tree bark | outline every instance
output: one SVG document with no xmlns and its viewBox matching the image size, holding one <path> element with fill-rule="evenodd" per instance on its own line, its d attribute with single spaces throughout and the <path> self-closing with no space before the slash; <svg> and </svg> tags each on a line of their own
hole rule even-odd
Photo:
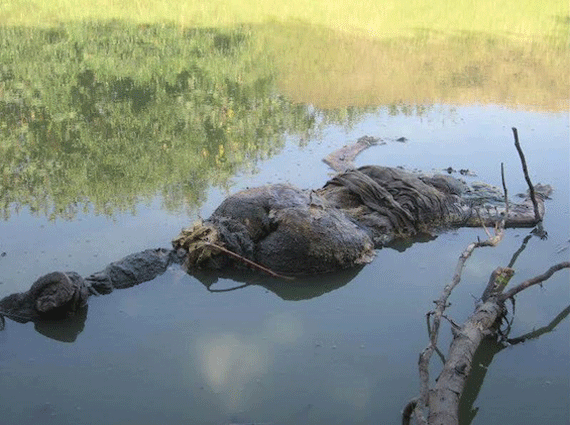
<svg viewBox="0 0 570 425">
<path fill-rule="evenodd" d="M 479 306 L 453 339 L 445 365 L 434 388 L 430 390 L 429 399 L 429 412 L 428 421 L 429 425 L 455 425 L 459 423 L 458 410 L 459 401 L 468 375 L 470 371 L 474 354 L 484 337 L 490 335 L 490 330 L 494 325 L 503 312 L 502 303 L 497 302 L 497 298 L 493 298 Z"/>
</svg>

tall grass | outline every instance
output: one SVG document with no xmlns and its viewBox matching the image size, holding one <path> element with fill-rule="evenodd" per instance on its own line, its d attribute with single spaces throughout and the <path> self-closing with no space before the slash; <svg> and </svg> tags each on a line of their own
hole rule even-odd
<svg viewBox="0 0 570 425">
<path fill-rule="evenodd" d="M 496 103 L 551 110 L 567 109 L 570 84 L 567 70 L 570 66 L 569 44 L 570 22 L 569 2 L 557 0 L 442 0 L 431 2 L 416 0 L 334 0 L 282 0 L 278 1 L 238 0 L 48 0 L 40 1 L 4 0 L 0 5 L 0 26 L 54 26 L 87 20 L 107 22 L 118 19 L 129 25 L 176 25 L 182 35 L 187 28 L 248 26 L 254 30 L 257 46 L 252 42 L 252 61 L 262 67 L 275 69 L 281 91 L 294 101 L 328 108 L 406 103 Z M 144 72 L 148 67 L 133 69 L 134 75 Z"/>
<path fill-rule="evenodd" d="M 548 36 L 558 31 L 561 23 L 569 21 L 569 2 L 557 0 L 444 0 L 429 2 L 422 0 L 361 0 L 357 2 L 350 0 L 283 0 L 279 1 L 237 0 L 122 0 L 45 0 L 32 2 L 24 0 L 5 0 L 0 3 L 0 25 L 51 25 L 64 22 L 88 19 L 106 20 L 113 19 L 130 20 L 139 23 L 176 22 L 182 26 L 220 26 L 244 23 L 264 23 L 268 21 L 296 21 L 381 38 L 414 35 L 418 30 L 427 29 L 448 34 L 463 31 L 488 33 L 497 36 L 510 36 L 518 38 L 532 38 Z"/>
</svg>

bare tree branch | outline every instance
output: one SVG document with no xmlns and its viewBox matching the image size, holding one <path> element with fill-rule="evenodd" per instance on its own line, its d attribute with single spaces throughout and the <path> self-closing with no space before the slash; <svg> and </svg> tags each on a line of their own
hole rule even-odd
<svg viewBox="0 0 570 425">
<path fill-rule="evenodd" d="M 519 154 L 522 166 L 525 179 L 529 187 L 529 191 L 531 199 L 533 204 L 535 215 L 535 219 L 540 222 L 541 220 L 538 204 L 536 200 L 534 188 L 530 179 L 527 168 L 525 157 L 519 142 L 518 133 L 517 129 L 513 126 L 512 129 L 515 141 L 515 146 Z"/>
<path fill-rule="evenodd" d="M 509 209 L 508 192 L 505 179 L 504 168 L 504 163 L 501 162 L 501 176 L 503 189 L 504 193 L 504 197 L 506 208 L 505 214 L 508 215 Z"/>
<path fill-rule="evenodd" d="M 414 413 L 416 406 L 418 402 L 418 397 L 416 397 L 408 402 L 406 406 L 404 408 L 402 412 L 402 425 L 410 425 L 411 422 L 411 418 Z"/>
<path fill-rule="evenodd" d="M 420 393 L 419 399 L 415 406 L 414 413 L 427 409 L 429 402 L 429 363 L 433 354 L 436 349 L 441 319 L 447 306 L 447 301 L 453 290 L 460 282 L 463 269 L 467 260 L 476 248 L 488 246 L 496 246 L 501 240 L 504 234 L 504 228 L 500 225 L 495 230 L 495 236 L 483 241 L 474 242 L 469 245 L 459 257 L 453 277 L 451 282 L 446 285 L 439 299 L 435 301 L 436 307 L 433 313 L 433 321 L 429 330 L 429 335 L 430 341 L 428 345 L 422 352 L 419 359 Z"/>
</svg>

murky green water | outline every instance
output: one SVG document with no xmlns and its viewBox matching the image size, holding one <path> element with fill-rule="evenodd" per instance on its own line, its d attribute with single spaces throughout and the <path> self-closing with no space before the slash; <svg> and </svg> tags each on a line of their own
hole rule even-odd
<svg viewBox="0 0 570 425">
<path fill-rule="evenodd" d="M 467 75 L 454 90 L 483 91 L 481 105 L 432 103 L 421 107 L 385 102 L 378 96 L 364 108 L 345 105 L 326 110 L 291 101 L 294 88 L 258 50 L 250 30 L 177 32 L 170 28 L 150 27 L 125 28 L 116 23 L 103 28 L 97 25 L 40 32 L 18 29 L 3 33 L 0 69 L 1 204 L 3 219 L 0 228 L 0 297 L 27 289 L 38 276 L 53 270 L 74 270 L 85 276 L 128 254 L 152 247 L 167 246 L 180 229 L 201 216 L 206 218 L 226 195 L 242 188 L 286 181 L 301 187 L 320 187 L 331 174 L 320 158 L 362 135 L 408 139 L 407 144 L 392 143 L 367 150 L 358 159 L 358 165 L 379 164 L 421 169 L 468 168 L 478 173 L 476 179 L 500 185 L 500 163 L 505 162 L 507 183 L 513 195 L 526 189 L 512 140 L 511 127 L 518 127 L 533 181 L 552 184 L 556 191 L 547 205 L 547 241 L 532 236 L 516 263 L 515 284 L 544 271 L 551 265 L 569 258 L 569 117 L 563 107 L 552 108 L 557 88 L 535 104 L 488 103 L 497 89 Z M 382 249 L 373 263 L 360 270 L 320 278 L 302 287 L 279 286 L 261 276 L 249 279 L 254 285 L 228 292 L 214 292 L 242 284 L 221 278 L 208 287 L 176 266 L 151 282 L 90 300 L 87 315 L 65 323 L 23 325 L 8 320 L 0 336 L 0 416 L 4 424 L 148 424 L 228 424 L 233 423 L 314 424 L 399 423 L 402 406 L 418 392 L 417 357 L 427 342 L 424 315 L 452 275 L 458 255 L 468 243 L 485 234 L 479 229 L 460 229 L 401 251 Z M 465 424 L 554 424 L 569 423 L 570 327 L 566 317 L 553 330 L 535 340 L 494 353 L 492 345 L 484 348 L 464 408 Z M 530 231 L 510 229 L 499 247 L 478 250 L 468 264 L 461 285 L 454 291 L 450 313 L 459 323 L 467 318 L 495 266 L 507 265 Z M 518 296 L 512 337 L 548 324 L 569 305 L 568 274 L 562 271 L 543 286 Z M 451 337 L 446 329 L 441 347 L 446 348 Z"/>
</svg>

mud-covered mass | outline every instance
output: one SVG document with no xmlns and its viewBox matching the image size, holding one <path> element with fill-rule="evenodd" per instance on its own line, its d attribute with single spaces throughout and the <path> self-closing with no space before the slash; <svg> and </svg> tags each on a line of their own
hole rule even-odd
<svg viewBox="0 0 570 425">
<path fill-rule="evenodd" d="M 241 191 L 227 198 L 214 212 L 210 218 L 182 231 L 173 242 L 174 249 L 183 249 L 186 253 L 185 266 L 189 272 L 195 269 L 222 269 L 230 267 L 246 267 L 247 263 L 217 247 L 223 247 L 243 258 L 259 264 L 277 273 L 292 276 L 332 272 L 370 262 L 374 257 L 376 249 L 389 245 L 396 240 L 427 234 L 451 227 L 492 225 L 505 217 L 505 225 L 515 227 L 534 226 L 537 222 L 530 199 L 526 199 L 520 204 L 511 204 L 509 212 L 505 209 L 502 193 L 496 188 L 480 184 L 472 187 L 448 175 L 424 176 L 395 168 L 375 166 L 366 166 L 338 174 L 318 190 L 302 190 L 285 184 L 271 185 Z M 541 197 L 540 210 L 544 214 L 544 205 Z"/>
<path fill-rule="evenodd" d="M 519 203 L 510 202 L 508 210 L 501 190 L 485 184 L 468 184 L 449 175 L 423 175 L 396 168 L 373 166 L 352 169 L 352 160 L 362 150 L 376 143 L 376 139 L 363 137 L 356 144 L 337 150 L 338 155 L 327 157 L 327 162 L 340 172 L 321 188 L 304 190 L 285 184 L 268 185 L 239 192 L 225 199 L 209 218 L 183 230 L 173 241 L 173 249 L 151 249 L 130 255 L 85 278 L 73 272 L 53 272 L 39 278 L 27 292 L 9 295 L 0 301 L 0 314 L 21 322 L 73 315 L 84 307 L 90 295 L 106 294 L 116 289 L 128 288 L 152 279 L 161 274 L 173 263 L 183 263 L 188 273 L 202 274 L 210 270 L 212 274 L 235 269 L 251 268 L 282 277 L 309 276 L 349 269 L 371 262 L 378 249 L 400 241 L 433 234 L 447 228 L 467 226 L 491 226 L 503 220 L 506 227 L 533 227 L 544 215 L 544 199 L 552 192 L 549 185 L 536 185 L 538 216 L 528 195 Z"/>
</svg>

